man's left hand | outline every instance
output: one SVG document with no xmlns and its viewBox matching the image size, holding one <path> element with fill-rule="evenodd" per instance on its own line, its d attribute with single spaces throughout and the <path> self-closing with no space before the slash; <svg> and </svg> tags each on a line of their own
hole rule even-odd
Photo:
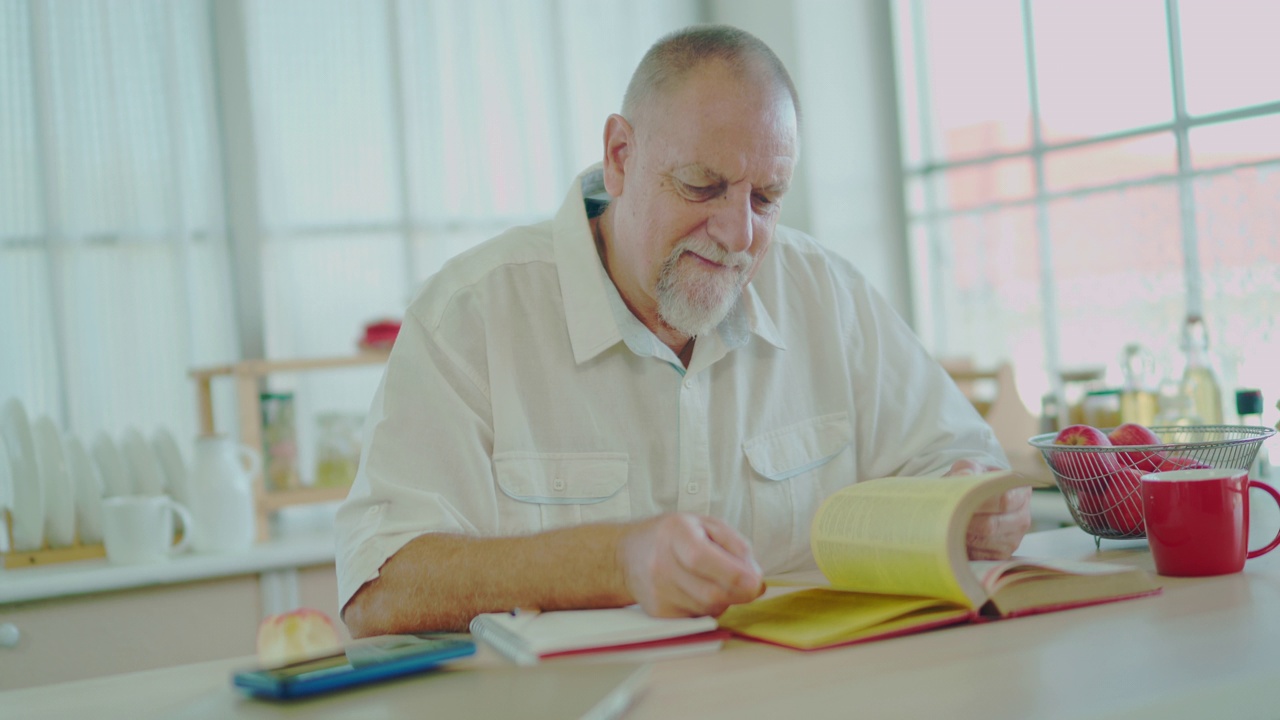
<svg viewBox="0 0 1280 720">
<path fill-rule="evenodd" d="M 1031 525 L 1030 508 L 1031 487 L 1020 487 L 1008 491 L 1000 496 L 989 500 L 979 507 L 970 521 L 965 535 L 970 560 L 1006 560 L 1018 546 Z M 1001 469 L 965 459 L 955 462 L 945 476 L 976 474 Z"/>
</svg>

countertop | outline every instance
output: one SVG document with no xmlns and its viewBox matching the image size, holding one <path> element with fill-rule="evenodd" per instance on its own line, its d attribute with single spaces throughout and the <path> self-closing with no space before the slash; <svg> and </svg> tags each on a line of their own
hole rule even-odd
<svg viewBox="0 0 1280 720">
<path fill-rule="evenodd" d="M 111 565 L 106 558 L 16 569 L 0 569 L 0 606 L 55 598 L 201 581 L 210 579 L 296 569 L 334 563 L 335 541 L 333 522 L 336 504 L 322 504 L 287 509 L 277 514 L 272 527 L 273 539 L 243 551 L 214 553 L 185 553 L 165 562 L 141 565 Z"/>
<path fill-rule="evenodd" d="M 648 689 L 626 716 L 631 720 L 685 718 L 733 720 L 862 716 L 888 718 L 938 717 L 981 720 L 1036 718 L 1150 719 L 1189 718 L 1275 718 L 1280 704 L 1280 653 L 1280 615 L 1280 551 L 1249 562 L 1243 573 L 1209 578 L 1161 578 L 1162 595 L 988 623 L 967 624 L 883 641 L 805 653 L 733 638 L 722 651 L 654 663 Z M 227 676 L 253 660 L 242 657 L 0 693 L 0 704 L 14 717 L 218 718 L 416 717 L 432 706 L 446 674 L 428 674 L 299 703 L 266 703 L 248 699 L 233 688 Z M 1152 559 L 1144 541 L 1105 541 L 1100 552 L 1091 537 L 1075 528 L 1030 534 L 1018 551 L 1029 556 L 1121 563 L 1151 571 Z M 587 666 L 552 661 L 532 668 L 514 668 L 483 648 L 477 656 L 450 667 L 462 673 L 557 673 L 575 679 Z M 536 674 L 531 688 L 483 690 L 497 697 L 519 697 L 533 710 L 568 691 Z M 465 716 L 492 717 L 535 714 L 513 710 L 510 700 L 488 715 L 476 704 Z"/>
<path fill-rule="evenodd" d="M 217 553 L 185 553 L 165 562 L 141 565 L 112 565 L 105 559 L 99 559 L 28 568 L 0 570 L 0 605 L 150 586 L 172 584 L 298 568 L 334 562 L 334 537 L 331 531 L 309 531 L 258 544 L 244 551 Z"/>
</svg>

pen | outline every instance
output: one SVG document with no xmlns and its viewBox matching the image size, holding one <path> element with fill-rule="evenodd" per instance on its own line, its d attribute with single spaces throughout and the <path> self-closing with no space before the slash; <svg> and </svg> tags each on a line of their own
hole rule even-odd
<svg viewBox="0 0 1280 720">
<path fill-rule="evenodd" d="M 519 617 L 530 618 L 535 617 L 540 614 L 541 610 L 539 608 L 517 607 L 510 610 L 510 615 L 513 617 Z"/>
</svg>

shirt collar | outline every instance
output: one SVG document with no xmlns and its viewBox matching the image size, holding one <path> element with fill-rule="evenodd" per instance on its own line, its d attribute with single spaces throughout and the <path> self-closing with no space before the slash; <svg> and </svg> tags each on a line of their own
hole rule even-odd
<svg viewBox="0 0 1280 720">
<path fill-rule="evenodd" d="M 620 341 L 637 354 L 666 358 L 661 351 L 674 356 L 628 309 L 599 259 L 584 203 L 585 198 L 608 199 L 604 186 L 602 165 L 597 163 L 584 171 L 576 178 L 553 222 L 555 253 L 567 326 L 576 362 L 581 365 Z M 740 301 L 717 329 L 720 341 L 730 350 L 744 346 L 752 332 L 778 349 L 786 349 L 780 334 L 751 283 L 747 285 Z"/>
</svg>

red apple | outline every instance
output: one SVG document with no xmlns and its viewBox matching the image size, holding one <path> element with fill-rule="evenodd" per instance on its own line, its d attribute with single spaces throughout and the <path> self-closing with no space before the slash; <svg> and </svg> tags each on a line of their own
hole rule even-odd
<svg viewBox="0 0 1280 720">
<path fill-rule="evenodd" d="M 1078 424 L 1069 426 L 1060 431 L 1054 440 L 1054 444 L 1059 445 L 1092 446 L 1109 446 L 1111 443 L 1107 436 L 1100 430 L 1088 425 Z"/>
<path fill-rule="evenodd" d="M 324 612 L 309 608 L 301 608 L 289 612 L 269 616 L 260 623 L 257 636 L 257 651 L 259 663 L 264 667 L 275 667 L 310 658 L 323 656 L 341 649 L 341 642 L 335 624 Z"/>
<path fill-rule="evenodd" d="M 1097 528 L 1105 524 L 1103 515 L 1108 507 L 1108 503 L 1104 485 L 1092 482 L 1086 485 L 1084 481 L 1071 481 L 1078 484 L 1075 488 L 1076 505 L 1078 513 L 1083 521 L 1092 527 Z"/>
<path fill-rule="evenodd" d="M 1050 462 L 1054 469 L 1064 477 L 1078 480 L 1103 479 L 1120 468 L 1112 453 L 1102 453 L 1062 451 L 1051 453 Z M 1107 436 L 1098 429 L 1088 425 L 1072 425 L 1059 432 L 1054 441 L 1054 445 L 1109 447 L 1111 443 Z"/>
<path fill-rule="evenodd" d="M 1126 534 L 1134 534 L 1144 530 L 1140 483 L 1143 472 L 1130 468 L 1121 468 L 1110 476 L 1106 492 L 1106 508 L 1103 513 L 1104 522 L 1113 530 Z"/>
<path fill-rule="evenodd" d="M 1163 457 L 1161 462 L 1155 471 L 1161 472 L 1194 469 L 1210 469 L 1211 466 L 1195 459 L 1182 456 L 1170 456 Z"/>
<path fill-rule="evenodd" d="M 1142 425 L 1135 423 L 1125 423 L 1114 429 L 1107 437 L 1113 446 L 1153 446 L 1161 444 L 1161 439 L 1153 431 Z M 1153 451 L 1117 452 L 1117 458 L 1120 465 L 1124 467 L 1130 467 L 1145 472 L 1154 472 L 1159 466 L 1164 457 Z"/>
</svg>

